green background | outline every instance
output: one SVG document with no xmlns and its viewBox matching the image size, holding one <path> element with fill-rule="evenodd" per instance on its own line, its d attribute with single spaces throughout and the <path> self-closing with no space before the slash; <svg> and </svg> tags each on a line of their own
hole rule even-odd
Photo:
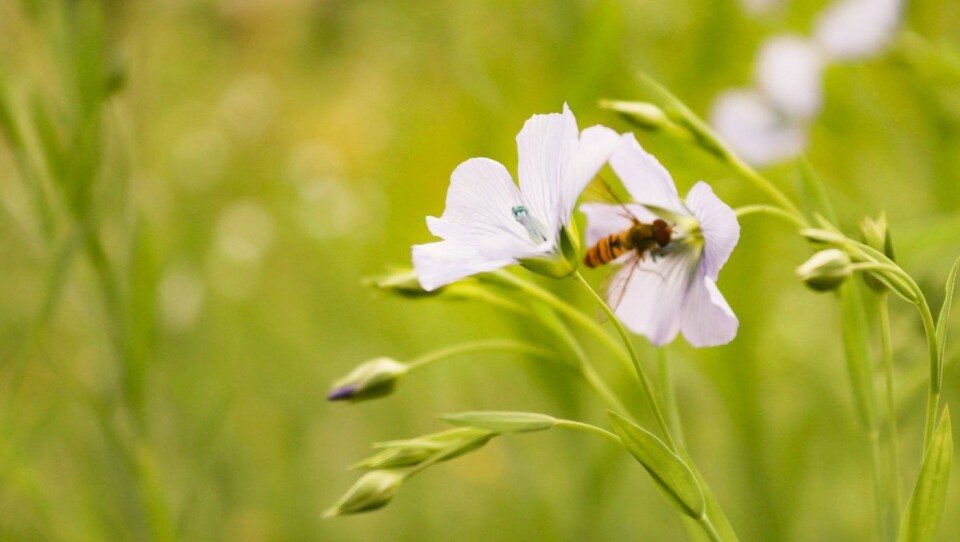
<svg viewBox="0 0 960 542">
<path fill-rule="evenodd" d="M 481 409 L 537 411 L 606 424 L 603 406 L 578 380 L 513 355 L 470 355 L 414 373 L 389 399 L 356 405 L 327 404 L 328 385 L 363 360 L 384 355 L 403 360 L 462 340 L 503 337 L 548 342 L 537 327 L 491 308 L 470 304 L 404 300 L 373 292 L 362 279 L 409 261 L 410 245 L 430 241 L 423 217 L 442 213 L 450 171 L 468 157 L 488 156 L 516 171 L 515 135 L 530 114 L 557 111 L 568 101 L 582 127 L 599 122 L 623 131 L 629 126 L 596 106 L 599 98 L 650 99 L 635 75 L 648 72 L 704 116 L 719 91 L 749 84 L 753 54 L 765 37 L 785 32 L 807 33 L 823 2 L 798 0 L 755 18 L 731 0 L 540 1 L 176 0 L 95 2 L 0 2 L 0 73 L 6 110 L 28 128 L 24 151 L 4 141 L 0 170 L 0 538 L 14 540 L 681 540 L 680 522 L 637 463 L 602 440 L 558 431 L 506 437 L 410 480 L 387 509 L 356 517 L 323 521 L 320 514 L 356 479 L 345 466 L 369 454 L 369 443 L 440 431 L 439 413 Z M 741 240 L 718 284 L 742 323 L 734 343 L 696 351 L 680 340 L 668 348 L 689 449 L 743 540 L 865 540 L 875 538 L 868 447 L 856 420 L 840 339 L 838 305 L 832 295 L 814 295 L 793 278 L 810 250 L 790 228 L 767 217 L 744 217 Z M 849 233 L 862 216 L 887 211 L 901 264 L 915 276 L 938 311 L 949 266 L 960 253 L 960 65 L 956 60 L 960 6 L 947 0 L 910 2 L 904 27 L 915 33 L 875 59 L 828 68 L 823 113 L 813 126 L 809 155 Z M 28 179 L 17 160 L 46 165 L 33 112 L 45 103 L 55 135 L 84 120 L 82 78 L 101 69 L 122 85 L 101 110 L 101 145 L 68 147 L 67 170 L 90 157 L 102 160 L 72 181 L 86 197 L 75 201 L 45 175 Z M 911 306 L 892 302 L 904 501 L 917 476 L 922 436 L 926 361 L 922 326 Z M 763 196 L 703 152 L 662 135 L 639 133 L 638 138 L 672 173 L 682 193 L 703 178 L 732 206 L 766 202 Z M 89 250 L 67 250 L 79 223 L 99 238 L 125 313 L 112 325 L 103 285 Z M 603 374 L 640 404 L 632 379 L 586 337 L 585 342 Z M 960 476 L 955 465 L 939 539 L 959 538 Z M 960 406 L 957 348 L 948 345 L 944 400 Z M 570 281 L 541 283 L 592 313 L 590 301 Z M 789 163 L 768 172 L 789 194 L 796 193 L 797 169 Z M 83 40 L 72 34 L 83 17 L 99 11 L 104 21 Z M 112 331 L 129 338 L 131 366 L 126 369 L 111 343 Z M 639 337 L 637 346 L 653 370 L 653 350 Z M 105 56 L 85 55 L 102 38 Z M 599 286 L 606 269 L 587 274 Z"/>
</svg>

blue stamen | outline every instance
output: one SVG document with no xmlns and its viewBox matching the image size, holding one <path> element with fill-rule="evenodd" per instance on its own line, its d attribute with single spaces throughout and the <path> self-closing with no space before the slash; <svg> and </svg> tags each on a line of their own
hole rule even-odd
<svg viewBox="0 0 960 542">
<path fill-rule="evenodd" d="M 528 210 L 523 205 L 515 206 L 511 210 L 515 220 L 525 227 L 533 242 L 538 243 L 547 241 L 543 227 L 538 220 L 531 216 Z"/>
</svg>

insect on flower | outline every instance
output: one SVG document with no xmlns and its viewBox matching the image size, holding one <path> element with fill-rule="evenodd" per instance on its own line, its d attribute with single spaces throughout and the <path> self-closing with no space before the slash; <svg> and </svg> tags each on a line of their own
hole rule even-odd
<svg viewBox="0 0 960 542">
<path fill-rule="evenodd" d="M 690 344 L 698 347 L 725 344 L 735 337 L 739 322 L 715 284 L 718 274 L 739 240 L 739 226 L 734 211 L 717 197 L 706 183 L 699 182 L 690 191 L 685 201 L 680 200 L 671 176 L 655 158 L 643 150 L 632 135 L 627 135 L 610 160 L 611 165 L 637 203 L 584 203 L 579 208 L 587 217 L 586 241 L 590 248 L 585 257 L 585 264 L 591 268 L 610 263 L 622 265 L 608 287 L 609 302 L 618 319 L 629 329 L 645 336 L 656 345 L 670 343 L 680 331 Z"/>
</svg>

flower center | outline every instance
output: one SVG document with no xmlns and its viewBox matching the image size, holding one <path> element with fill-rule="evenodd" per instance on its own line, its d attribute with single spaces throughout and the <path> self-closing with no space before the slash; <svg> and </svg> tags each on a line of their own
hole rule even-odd
<svg viewBox="0 0 960 542">
<path fill-rule="evenodd" d="M 535 218 L 530 214 L 526 207 L 520 205 L 512 207 L 512 213 L 516 221 L 524 226 L 533 242 L 539 244 L 547 241 L 543 225 Z"/>
</svg>

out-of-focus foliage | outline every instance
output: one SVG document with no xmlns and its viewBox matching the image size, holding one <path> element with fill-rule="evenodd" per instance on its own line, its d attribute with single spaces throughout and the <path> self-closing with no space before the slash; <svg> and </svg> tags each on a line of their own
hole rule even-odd
<svg viewBox="0 0 960 542">
<path fill-rule="evenodd" d="M 430 240 L 422 217 L 441 213 L 450 171 L 467 157 L 489 156 L 515 167 L 515 134 L 528 116 L 570 104 L 582 126 L 600 122 L 625 131 L 626 124 L 595 106 L 598 98 L 645 99 L 635 76 L 642 69 L 703 114 L 717 91 L 748 82 L 756 49 L 763 37 L 787 30 L 806 31 L 822 2 L 789 1 L 758 19 L 730 0 L 507 1 L 207 0 L 0 2 L 0 247 L 0 538 L 14 540 L 571 540 L 682 539 L 681 523 L 634 460 L 606 442 L 560 431 L 508 436 L 410 480 L 384 511 L 327 521 L 320 514 L 355 480 L 344 468 L 369 454 L 368 444 L 444 430 L 436 413 L 479 410 L 534 411 L 606 424 L 600 404 L 566 372 L 502 353 L 467 356 L 411 374 L 391 397 L 361 404 L 327 404 L 328 386 L 360 361 L 386 355 L 401 360 L 468 338 L 555 339 L 501 312 L 473 304 L 377 295 L 362 278 L 409 262 L 409 245 Z M 669 349 L 688 449 L 743 540 L 864 540 L 874 529 L 868 455 L 851 398 L 835 299 L 807 292 L 792 272 L 810 253 L 793 231 L 760 215 L 743 218 L 741 241 L 719 281 L 742 324 L 731 345 L 699 351 L 678 343 Z M 823 179 L 842 226 L 854 233 L 861 217 L 886 211 L 899 260 L 939 308 L 946 274 L 960 250 L 960 32 L 960 6 L 947 0 L 918 0 L 909 5 L 904 36 L 889 53 L 864 63 L 833 65 L 826 74 L 824 111 L 813 130 L 809 159 Z M 923 332 L 911 306 L 892 304 L 905 489 L 912 487 L 920 466 L 925 374 Z M 734 206 L 763 200 L 708 155 L 668 137 L 640 134 L 641 141 L 673 172 L 682 192 L 702 178 Z M 959 350 L 947 346 L 943 400 L 960 402 Z M 769 173 L 790 192 L 799 192 L 800 170 L 788 164 Z M 630 385 L 600 348 L 586 340 L 604 374 Z M 960 484 L 954 467 L 944 515 L 960 506 Z M 552 281 L 545 286 L 589 306 L 573 284 Z M 937 533 L 942 541 L 960 538 L 960 523 L 947 519 Z M 652 351 L 638 338 L 641 354 L 653 362 Z"/>
</svg>

